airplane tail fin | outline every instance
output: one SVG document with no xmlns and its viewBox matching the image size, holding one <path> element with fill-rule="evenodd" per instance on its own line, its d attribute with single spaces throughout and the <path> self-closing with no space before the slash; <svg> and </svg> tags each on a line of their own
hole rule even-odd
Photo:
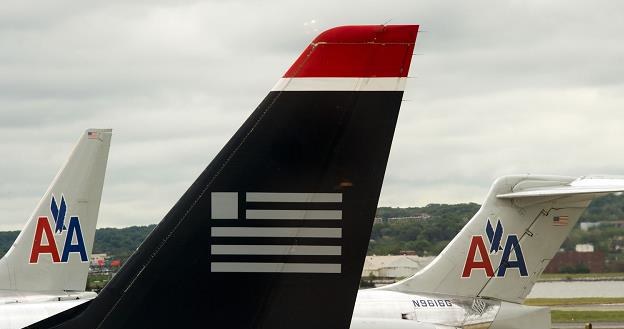
<svg viewBox="0 0 624 329">
<path fill-rule="evenodd" d="M 90 255 L 92 248 L 99 209 L 112 132 L 108 129 L 89 129 L 83 133 L 66 162 L 56 176 L 23 229 L 7 253 L 0 261 L 0 289 L 30 291 L 85 291 Z"/>
<path fill-rule="evenodd" d="M 576 179 L 572 177 L 523 175 L 499 178 L 493 185 L 486 200 L 481 208 L 433 262 L 412 277 L 381 289 L 408 292 L 433 293 L 490 298 L 519 303 L 524 300 L 544 269 L 560 247 L 592 199 L 605 194 L 624 190 L 624 179 L 592 177 Z"/>
<path fill-rule="evenodd" d="M 42 323 L 39 328 L 60 324 L 56 328 L 200 327 L 206 318 L 212 326 L 223 328 L 347 328 L 350 322 L 364 260 L 417 33 L 417 26 L 349 26 L 328 30 L 314 40 L 222 150 L 97 297 L 81 312 L 70 311 Z"/>
</svg>

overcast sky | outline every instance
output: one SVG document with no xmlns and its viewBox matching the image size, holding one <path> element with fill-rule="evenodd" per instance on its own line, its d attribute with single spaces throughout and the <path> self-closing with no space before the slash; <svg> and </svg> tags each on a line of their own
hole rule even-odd
<svg viewBox="0 0 624 329">
<path fill-rule="evenodd" d="M 157 223 L 172 206 L 315 35 L 332 26 L 354 24 L 421 24 L 410 75 L 398 124 L 380 202 L 383 206 L 420 206 L 432 203 L 482 202 L 492 181 L 501 174 L 538 173 L 573 175 L 600 174 L 623 174 L 624 72 L 624 1 L 511 1 L 369 0 L 261 1 L 117 1 L 42 1 L 4 0 L 0 10 L 0 230 L 21 228 L 84 128 L 114 128 L 113 138 L 98 227 L 119 227 Z"/>
</svg>

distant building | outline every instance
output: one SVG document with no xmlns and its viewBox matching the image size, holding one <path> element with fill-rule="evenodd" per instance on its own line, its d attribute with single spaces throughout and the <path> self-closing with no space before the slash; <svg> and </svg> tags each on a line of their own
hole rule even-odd
<svg viewBox="0 0 624 329">
<path fill-rule="evenodd" d="M 362 276 L 367 277 L 373 276 L 377 278 L 396 279 L 408 277 L 413 275 L 432 261 L 436 257 L 430 256 L 424 257 L 409 255 L 401 255 L 397 256 L 391 255 L 386 256 L 367 256 L 364 265 Z"/>
<path fill-rule="evenodd" d="M 566 251 L 564 252 L 558 252 L 548 265 L 544 271 L 546 273 L 578 272 L 582 272 L 583 270 L 587 270 L 592 273 L 601 273 L 605 271 L 605 253 L 600 251 L 586 252 Z"/>
<path fill-rule="evenodd" d="M 600 226 L 603 223 L 599 222 L 581 222 L 580 225 L 580 229 L 583 231 L 589 231 L 589 229 Z"/>
<path fill-rule="evenodd" d="M 608 226 L 620 228 L 624 228 L 624 220 L 620 220 L 616 221 L 610 221 L 590 222 L 581 222 L 580 225 L 580 229 L 584 231 L 588 231 L 592 228 L 602 226 Z"/>
<path fill-rule="evenodd" d="M 423 213 L 412 216 L 400 217 L 392 217 L 387 219 L 387 221 L 396 222 L 400 223 L 401 222 L 411 222 L 428 220 L 428 219 L 432 217 L 428 214 L 426 213 Z"/>
<path fill-rule="evenodd" d="M 103 253 L 104 254 L 91 254 L 90 261 L 90 265 L 93 266 L 103 266 L 107 257 L 107 254 Z"/>
<path fill-rule="evenodd" d="M 577 244 L 575 247 L 575 251 L 578 252 L 582 253 L 583 252 L 594 252 L 594 245 L 592 244 Z"/>
<path fill-rule="evenodd" d="M 608 225 L 606 224 L 611 225 L 618 228 L 624 228 L 624 220 L 618 220 L 620 221 L 615 221 L 605 222 L 602 224 Z"/>
</svg>

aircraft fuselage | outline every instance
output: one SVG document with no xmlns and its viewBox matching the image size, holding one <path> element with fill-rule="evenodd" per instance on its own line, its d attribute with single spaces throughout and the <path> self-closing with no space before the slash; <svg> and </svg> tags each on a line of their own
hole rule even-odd
<svg viewBox="0 0 624 329">
<path fill-rule="evenodd" d="M 381 328 L 390 329 L 413 328 L 417 329 L 426 328 L 469 328 L 473 329 L 482 328 L 526 328 L 526 323 L 520 323 L 514 318 L 525 318 L 525 322 L 529 320 L 533 328 L 542 328 L 550 325 L 550 316 L 547 308 L 532 307 L 490 299 L 431 294 L 412 294 L 376 289 L 366 289 L 358 292 L 351 325 L 350 329 L 368 329 Z"/>
</svg>

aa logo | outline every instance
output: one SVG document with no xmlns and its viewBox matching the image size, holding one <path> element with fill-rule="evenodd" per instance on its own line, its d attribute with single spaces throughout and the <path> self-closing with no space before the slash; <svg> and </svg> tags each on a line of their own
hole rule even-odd
<svg viewBox="0 0 624 329">
<path fill-rule="evenodd" d="M 473 270 L 483 270 L 487 277 L 504 277 L 508 269 L 514 268 L 518 270 L 521 276 L 528 276 L 527 268 L 517 234 L 509 234 L 506 238 L 503 248 L 504 229 L 499 219 L 494 228 L 489 218 L 488 218 L 485 230 L 489 245 L 488 249 L 482 235 L 472 236 L 465 264 L 463 269 L 462 278 L 470 278 Z M 492 266 L 491 255 L 495 255 L 502 251 L 502 256 L 500 262 L 496 268 Z"/>
<path fill-rule="evenodd" d="M 52 227 L 48 216 L 38 216 L 29 263 L 37 263 L 41 254 L 49 254 L 53 263 L 67 263 L 71 253 L 78 253 L 82 262 L 87 262 L 88 260 L 79 218 L 78 216 L 70 216 L 69 221 L 66 226 L 65 222 L 67 210 L 67 204 L 63 195 L 59 206 L 54 196 L 52 196 L 50 210 L 54 223 L 54 231 L 52 231 Z M 62 235 L 66 233 L 63 244 L 57 247 L 55 236 L 59 236 L 60 240 L 63 241 Z"/>
</svg>

